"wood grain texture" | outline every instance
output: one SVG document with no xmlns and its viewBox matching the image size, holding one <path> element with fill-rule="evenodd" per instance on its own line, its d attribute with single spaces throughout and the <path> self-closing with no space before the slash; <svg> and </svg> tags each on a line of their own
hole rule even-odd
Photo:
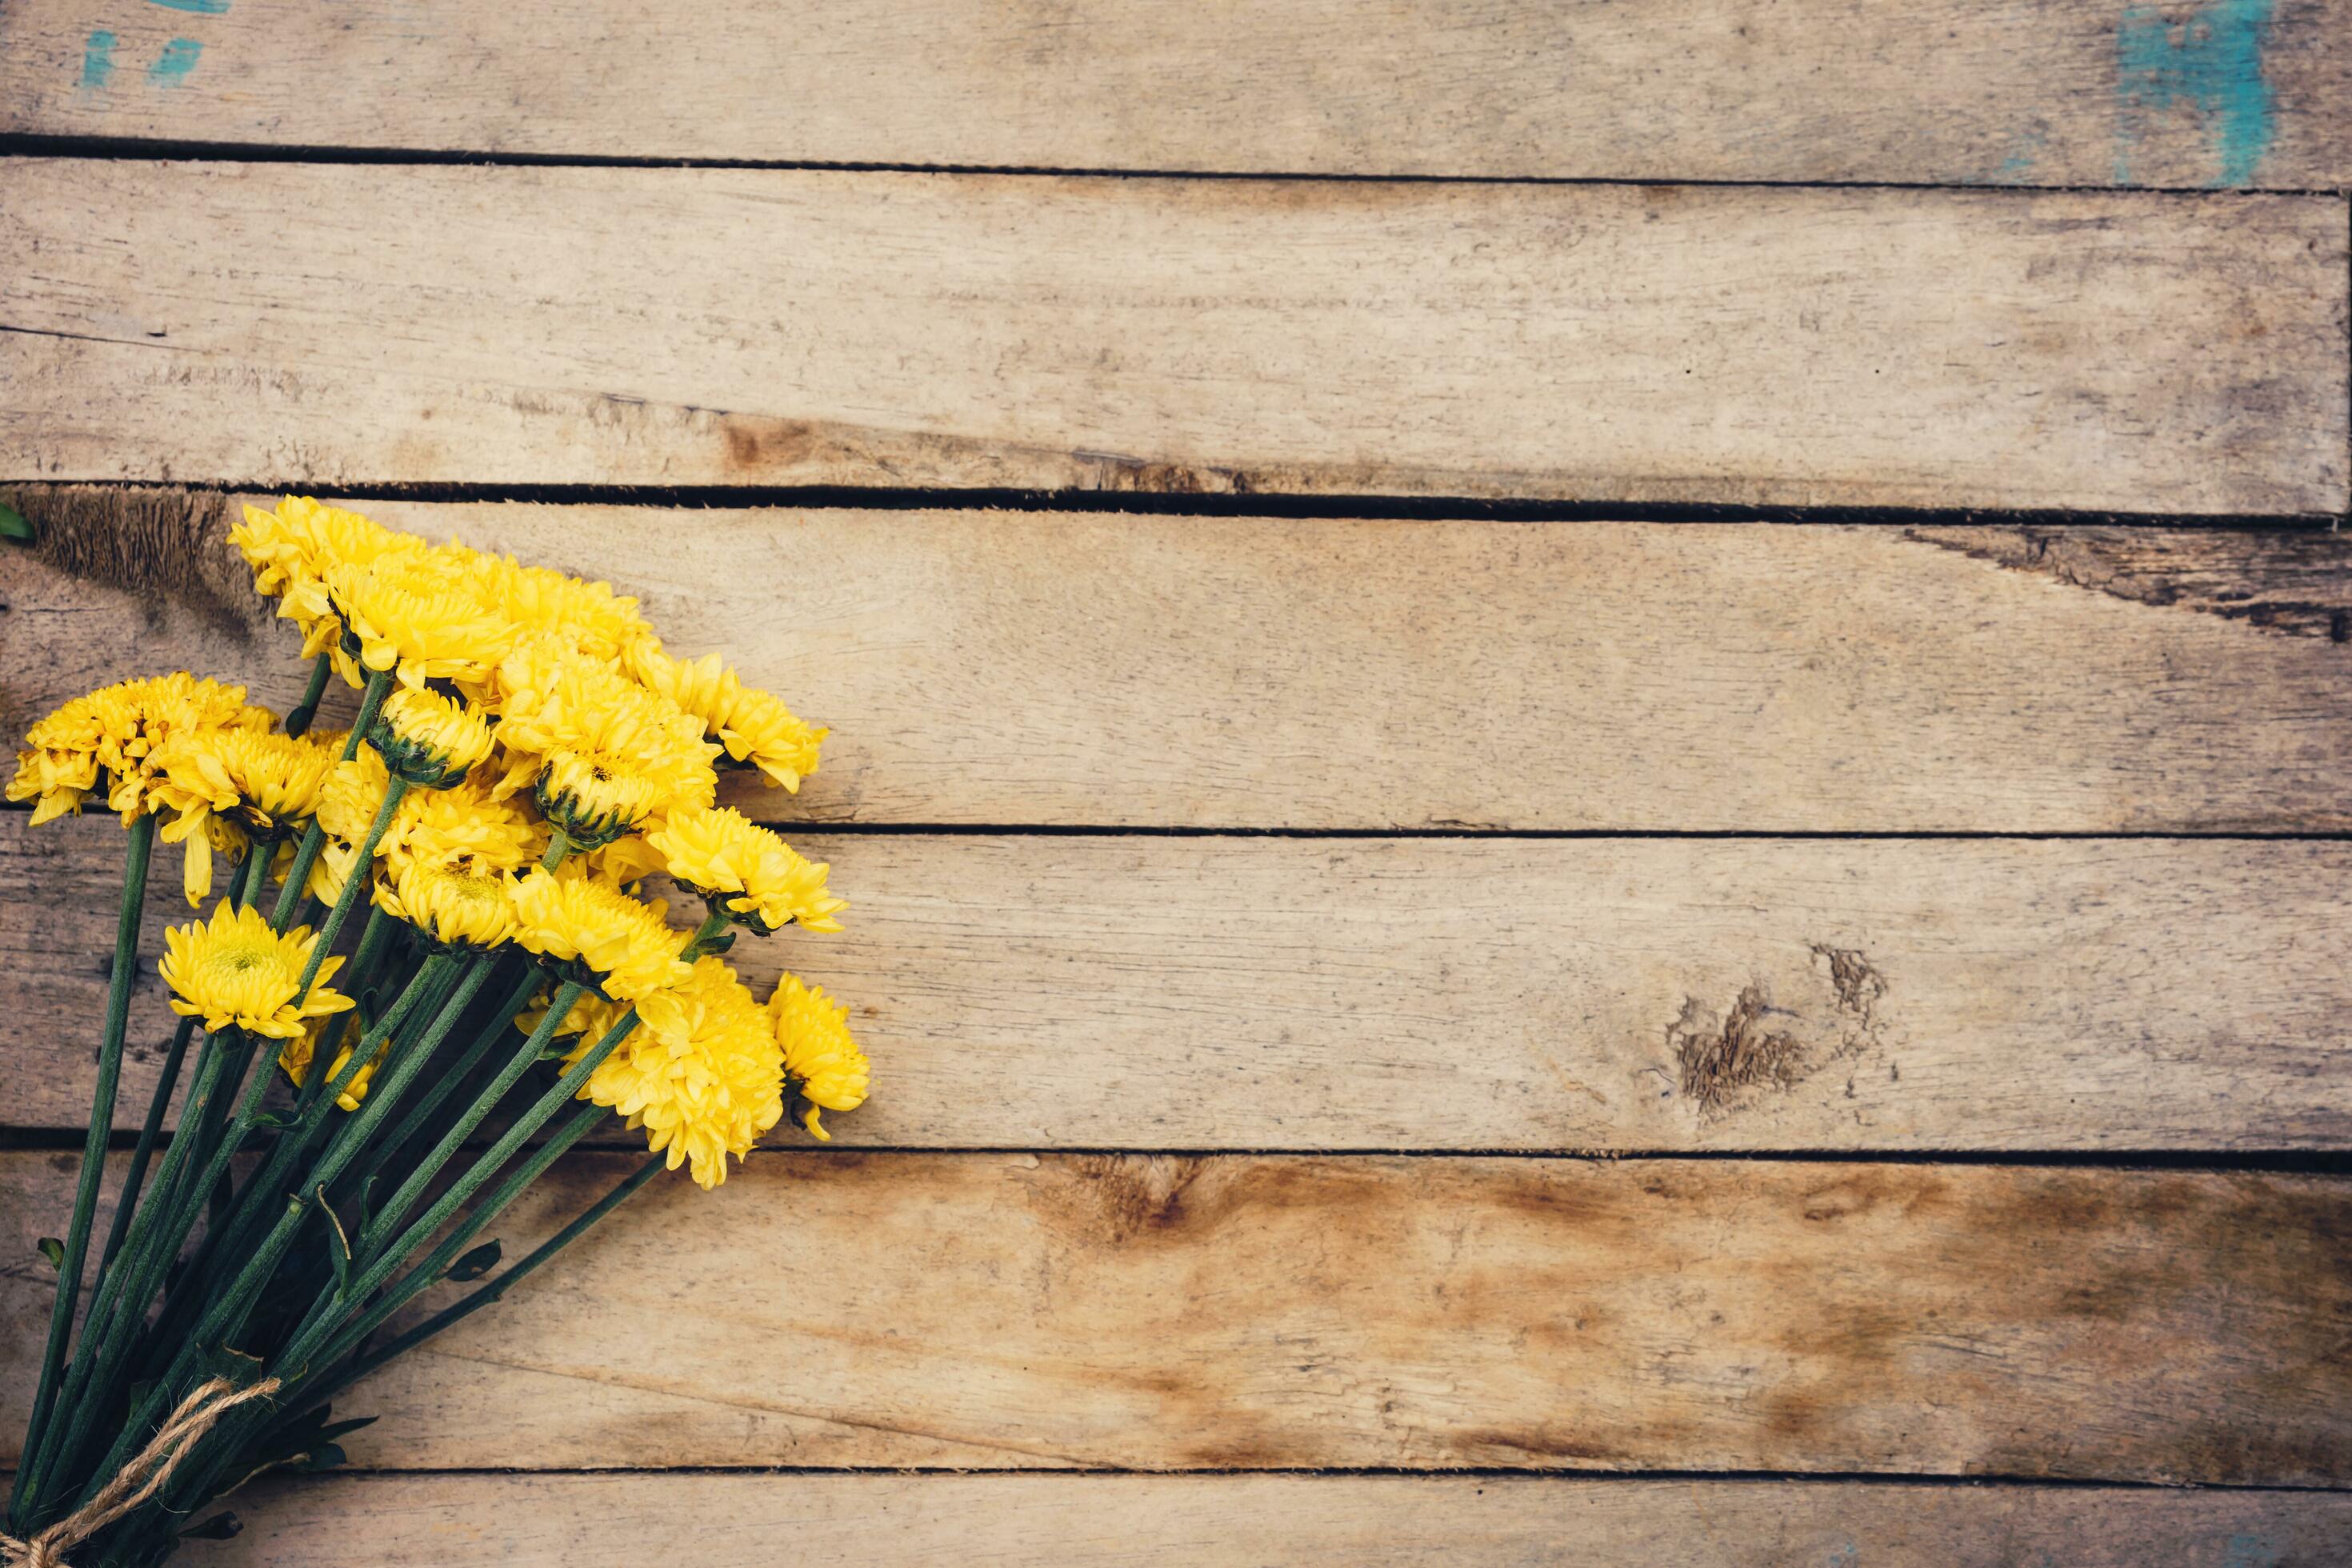
<svg viewBox="0 0 2352 1568">
<path fill-rule="evenodd" d="M 2347 506 L 2347 205 L 2341 196 L 1088 179 L 842 172 L 11 161 L 0 237 L 0 479 L 195 480 L 313 486 L 382 481 L 1017 486 L 2288 513 Z"/>
<path fill-rule="evenodd" d="M 763 995 L 782 963 L 845 997 L 877 1068 L 877 1098 L 837 1130 L 844 1142 L 955 1147 L 1413 1149 L 2059 1149 L 2352 1147 L 2352 1095 L 2340 1070 L 2352 993 L 2339 948 L 2352 847 L 2338 843 L 1312 840 L 828 837 L 805 841 L 853 902 L 843 934 L 740 942 L 731 957 Z M 88 1125 L 90 1024 L 102 1007 L 121 833 L 108 818 L 31 829 L 0 814 L 0 1016 L 13 1022 L 0 1072 L 0 1123 L 61 1128 Z M 151 911 L 120 1122 L 137 1126 L 171 1023 L 152 966 L 164 921 L 187 919 L 168 854 Z"/>
<path fill-rule="evenodd" d="M 1155 0 L 985 5 L 920 0 L 878 11 L 734 0 L 666 10 L 625 0 L 528 0 L 483 11 L 457 0 L 308 7 L 218 5 L 197 17 L 91 0 L 14 0 L 0 74 L 0 130 L 303 147 L 1178 171 L 1965 184 L 2329 186 L 2352 182 L 2352 14 L 2340 0 L 2127 7 L 2095 0 L 1675 0 L 1635 7 L 1518 0 L 1297 0 L 1232 7 Z M 184 70 L 163 63 L 173 38 L 199 51 Z"/>
<path fill-rule="evenodd" d="M 698 510 L 364 502 L 384 521 L 616 581 L 686 652 L 718 647 L 833 733 L 823 769 L 796 798 L 747 789 L 736 803 L 780 820 L 1026 826 L 1800 831 L 2345 831 L 2352 823 L 2352 647 L 2330 638 L 2352 610 L 2352 536 L 2336 532 L 1286 520 L 954 511 Z M 40 531 L 34 551 L 0 551 L 0 724 L 16 735 L 55 704 L 114 679 L 178 666 L 246 682 L 283 711 L 300 688 L 292 629 L 271 620 L 223 537 L 236 503 L 205 492 L 29 486 L 4 491 Z"/>
<path fill-rule="evenodd" d="M 1750 1469 L 2342 1485 L 2352 1474 L 2352 1381 L 2341 1333 L 2352 1300 L 2352 1184 L 2337 1177 L 1964 1166 L 1437 1158 L 837 1154 L 761 1159 L 709 1195 L 677 1179 L 656 1184 L 526 1287 L 352 1389 L 343 1404 L 383 1419 L 347 1441 L 355 1464 L 389 1468 L 758 1466 L 1191 1468 L 1333 1467 Z M 68 1195 L 70 1156 L 0 1156 L 0 1244 L 19 1258 Z M 640 1157 L 603 1154 L 567 1162 L 496 1228 L 515 1253 L 615 1182 Z M 43 1307 L 34 1279 L 0 1280 L 0 1386 L 20 1386 Z"/>
<path fill-rule="evenodd" d="M 694 1563 L 718 1568 L 777 1563 L 935 1565 L 1055 1563 L 1097 1568 L 1180 1563 L 1207 1568 L 1318 1562 L 1393 1568 L 1527 1568 L 1566 1562 L 1658 1564 L 1663 1568 L 1812 1568 L 1852 1562 L 1879 1568 L 1999 1568 L 2047 1562 L 2079 1568 L 2327 1567 L 2352 1544 L 2352 1496 L 2326 1493 L 1794 1482 L 1366 1476 L 751 1475 L 406 1476 L 376 1474 L 256 1486 L 230 1500 L 247 1528 L 232 1543 L 190 1542 L 191 1568 L 404 1568 L 415 1563 L 564 1568 L 627 1562 L 643 1541 L 691 1540 Z"/>
</svg>

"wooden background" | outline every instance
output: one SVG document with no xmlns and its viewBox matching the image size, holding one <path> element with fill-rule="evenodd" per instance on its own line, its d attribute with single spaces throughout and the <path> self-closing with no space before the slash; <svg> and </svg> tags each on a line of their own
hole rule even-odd
<svg viewBox="0 0 2352 1568">
<path fill-rule="evenodd" d="M 0 490 L 39 534 L 0 553 L 0 723 L 121 676 L 183 663 L 287 701 L 299 671 L 221 542 L 241 497 L 297 489 L 617 582 L 688 650 L 722 646 L 835 736 L 799 801 L 756 796 L 855 900 L 847 932 L 766 950 L 855 1000 L 878 1089 L 831 1147 L 760 1158 L 715 1196 L 662 1184 L 512 1298 L 352 1393 L 352 1473 L 249 1493 L 246 1534 L 195 1563 L 2335 1563 L 2352 1559 L 2352 1096 L 2340 1065 L 2352 995 L 2352 546 L 2346 543 L 2352 0 L 985 0 L 651 5 L 645 0 L 7 0 L 0 9 Z M 88 1085 L 115 828 L 0 818 L 0 1442 L 14 1443 Z M 625 1140 L 572 1160 L 505 1230 L 523 1247 L 608 1179 Z M 124 1104 L 142 1104 L 163 1013 L 143 984 Z"/>
</svg>

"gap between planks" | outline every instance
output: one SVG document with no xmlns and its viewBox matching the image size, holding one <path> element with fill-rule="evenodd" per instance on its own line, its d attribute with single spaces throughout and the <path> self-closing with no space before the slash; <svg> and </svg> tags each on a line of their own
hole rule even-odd
<svg viewBox="0 0 2352 1568">
<path fill-rule="evenodd" d="M 2060 183 L 1873 179 L 1753 179 L 1508 174 L 1351 174 L 1301 169 L 1247 171 L 793 159 L 634 156 L 616 154 L 537 153 L 398 147 L 364 148 L 196 140 L 0 132 L 0 156 L 103 162 L 298 163 L 317 165 L 705 170 L 1068 179 L 1409 185 L 1528 186 L 1920 192 L 1977 191 L 1990 188 L 2020 195 L 2108 194 L 2120 189 L 2185 197 L 2208 196 L 2216 187 L 2210 183 L 2178 187 L 2089 182 Z M 2228 188 L 2264 195 L 2335 198 L 2347 193 L 2345 185 L 2267 184 Z"/>
</svg>

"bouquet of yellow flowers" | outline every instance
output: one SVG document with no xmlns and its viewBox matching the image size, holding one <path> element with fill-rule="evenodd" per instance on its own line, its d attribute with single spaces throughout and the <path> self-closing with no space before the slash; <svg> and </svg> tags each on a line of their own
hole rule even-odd
<svg viewBox="0 0 2352 1568">
<path fill-rule="evenodd" d="M 668 654 L 631 598 L 556 571 L 395 532 L 351 511 L 290 498 L 268 513 L 250 507 L 230 538 L 315 662 L 302 702 L 281 722 L 236 688 L 181 672 L 123 682 L 68 703 L 33 727 L 7 794 L 45 823 L 100 793 L 127 827 L 124 886 L 89 1133 L 67 1235 L 43 1244 L 59 1280 L 3 1544 L 16 1561 L 135 1565 L 167 1558 L 197 1509 L 263 1469 L 340 1462 L 329 1400 L 354 1378 L 494 1300 L 667 1167 L 709 1189 L 787 1114 L 823 1139 L 822 1113 L 861 1104 L 868 1073 L 840 1005 L 788 973 L 763 1006 L 723 959 L 738 929 L 838 931 L 827 871 L 715 797 L 719 769 L 752 770 L 789 792 L 815 769 L 824 735 L 712 655 L 688 661 Z M 156 839 L 181 846 L 190 905 L 222 892 L 209 917 L 170 930 L 159 969 L 180 1016 L 85 1292 L 151 857 Z M 562 1154 L 615 1114 L 645 1136 L 652 1157 L 544 1244 L 433 1315 L 394 1326 L 404 1307 L 438 1281 L 482 1279 L 501 1259 L 478 1235 Z M 315 731 L 310 722 L 334 678 L 360 692 L 349 731 Z M 646 886 L 657 878 L 701 900 L 704 918 L 682 931 Z M 162 1128 L 200 1028 L 176 1131 Z"/>
</svg>

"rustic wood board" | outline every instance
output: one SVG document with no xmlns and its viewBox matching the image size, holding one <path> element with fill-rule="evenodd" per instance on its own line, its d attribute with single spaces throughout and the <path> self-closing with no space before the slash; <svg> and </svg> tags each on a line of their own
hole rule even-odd
<svg viewBox="0 0 2352 1568">
<path fill-rule="evenodd" d="M 1664 1564 L 1679 1568 L 1809 1568 L 1851 1563 L 1883 1568 L 2003 1568 L 2021 1563 L 2064 1563 L 2069 1568 L 2247 1568 L 2251 1563 L 2315 1568 L 2340 1561 L 2352 1539 L 2352 1495 L 2314 1492 L 1512 1477 L 981 1475 L 373 1475 L 260 1485 L 231 1500 L 247 1530 L 230 1544 L 190 1543 L 191 1568 L 368 1568 L 420 1562 L 559 1568 L 608 1560 L 618 1542 L 691 1539 L 694 1563 L 714 1568 L 792 1562 L 966 1565 L 1048 1562 L 1085 1568 L 1179 1563 L 1201 1568 L 1257 1568 L 1271 1562 L 1522 1568 L 1566 1561 Z"/>
<path fill-rule="evenodd" d="M 409 151 L 1191 171 L 1951 184 L 2336 186 L 2352 179 L 2352 10 L 2339 0 L 2151 7 L 2090 0 L 1685 1 L 1633 6 L 1458 0 L 1401 6 L 1360 0 L 1204 7 L 1194 0 L 1097 0 L 1041 7 L 921 0 L 879 11 L 735 0 L 665 9 L 629 0 L 532 0 L 485 9 L 456 0 L 315 8 L 183 4 L 167 10 L 95 0 L 13 0 L 0 76 L 0 130 L 68 135 Z"/>
<path fill-rule="evenodd" d="M 353 1389 L 344 1405 L 384 1418 L 348 1441 L 355 1464 L 394 1468 L 728 1466 L 1084 1468 L 1502 1467 L 1867 1472 L 2340 1485 L 2352 1477 L 2352 1371 L 2341 1351 L 2352 1300 L 2352 1183 L 2328 1176 L 1905 1164 L 1334 1157 L 843 1154 L 766 1158 L 709 1195 L 677 1179 L 653 1187 L 527 1287 Z M 71 1155 L 0 1155 L 0 1243 L 20 1258 L 69 1194 Z M 496 1229 L 517 1253 L 635 1165 L 635 1155 L 570 1160 Z M 30 1267 L 0 1282 L 0 1385 L 20 1387 L 46 1307 Z"/>
<path fill-rule="evenodd" d="M 363 502 L 384 521 L 614 580 L 689 652 L 718 647 L 833 733 L 823 769 L 795 799 L 751 788 L 734 798 L 765 816 L 896 824 L 1790 831 L 2344 831 L 2352 814 L 2352 536 L 2322 531 L 1334 521 L 955 511 L 813 511 L 420 504 Z M 175 666 L 254 683 L 257 700 L 289 707 L 302 681 L 292 628 L 272 621 L 223 535 L 240 501 L 206 492 L 30 486 L 5 492 L 42 532 L 35 551 L 0 551 L 0 723 L 14 736 L 58 702 L 115 679 Z"/>
<path fill-rule="evenodd" d="M 733 958 L 762 994 L 785 963 L 851 1001 L 881 1089 L 835 1131 L 844 1142 L 929 1147 L 1345 1149 L 2060 1149 L 2352 1147 L 2352 1095 L 2340 1070 L 2352 993 L 2339 948 L 2352 846 L 2329 842 L 2085 841 L 1362 840 L 829 836 L 806 841 L 852 901 L 845 933 L 740 942 Z M 34 829 L 0 813 L 0 1016 L 13 1021 L 0 1075 L 0 1124 L 56 1129 L 88 1125 L 90 1023 L 102 1011 L 121 834 L 104 816 Z M 151 908 L 119 1125 L 137 1126 L 171 1023 L 153 967 L 165 921 L 189 919 L 167 851 Z"/>
<path fill-rule="evenodd" d="M 0 477 L 315 485 L 388 481 L 1070 487 L 2284 513 L 2347 506 L 2347 202 L 2339 196 L 1071 178 L 769 170 L 237 164 L 34 159 L 2 163 Z"/>
</svg>

